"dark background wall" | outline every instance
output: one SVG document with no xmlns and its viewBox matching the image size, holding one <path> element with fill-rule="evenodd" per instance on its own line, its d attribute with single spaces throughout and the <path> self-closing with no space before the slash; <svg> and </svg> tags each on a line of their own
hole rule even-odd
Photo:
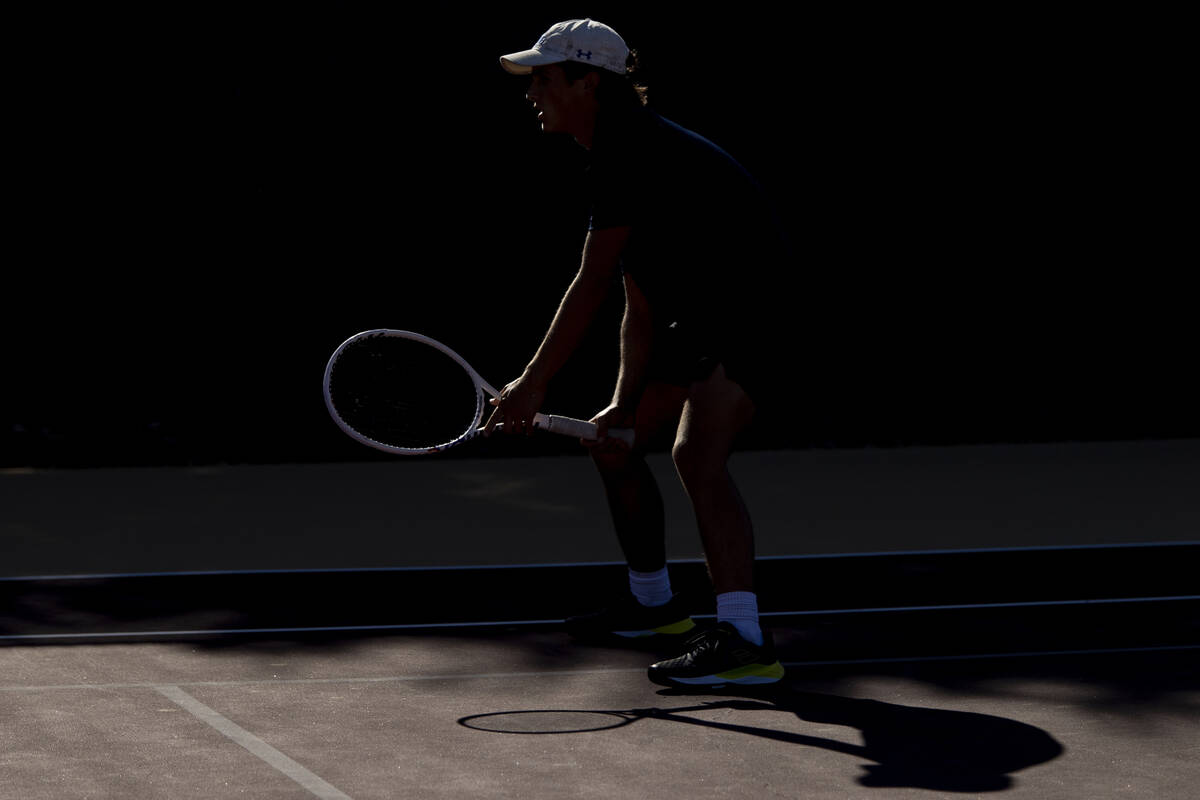
<svg viewBox="0 0 1200 800">
<path fill-rule="evenodd" d="M 419 329 L 452 344 L 496 384 L 515 376 L 536 345 L 576 267 L 587 212 L 576 186 L 583 161 L 573 144 L 541 136 L 523 98 L 524 82 L 499 69 L 498 55 L 527 47 L 556 20 L 589 15 L 613 25 L 640 51 L 658 110 L 722 144 L 756 173 L 775 198 L 797 246 L 795 264 L 769 291 L 785 301 L 785 333 L 762 345 L 777 356 L 787 399 L 748 443 L 792 447 L 1196 436 L 1191 289 L 1195 253 L 1182 250 L 1181 105 L 1135 23 L 999 12 L 733 11 L 673 20 L 652 4 L 535 5 L 476 10 L 448 4 L 420 12 L 307 11 L 39 18 L 24 26 L 9 120 L 9 241 L 3 274 L 3 395 L 0 399 L 0 466 L 295 461 L 375 457 L 340 436 L 324 413 L 319 384 L 326 357 L 347 335 L 373 326 Z M 615 307 L 551 391 L 550 409 L 587 416 L 603 405 L 610 390 L 619 308 Z M 490 442 L 470 454 L 541 453 L 564 445 Z"/>
</svg>

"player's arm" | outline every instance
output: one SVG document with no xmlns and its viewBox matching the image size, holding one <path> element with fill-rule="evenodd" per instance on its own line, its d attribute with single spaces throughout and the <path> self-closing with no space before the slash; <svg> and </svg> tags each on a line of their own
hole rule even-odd
<svg viewBox="0 0 1200 800">
<path fill-rule="evenodd" d="M 624 280 L 626 302 L 621 328 L 619 370 L 611 404 L 590 420 L 597 425 L 598 438 L 604 439 L 609 428 L 635 428 L 636 412 L 646 384 L 646 377 L 652 349 L 653 328 L 650 307 L 643 294 L 632 277 L 626 273 Z"/>
<path fill-rule="evenodd" d="M 651 352 L 653 331 L 650 308 L 643 294 L 632 278 L 626 274 L 625 281 L 626 306 L 621 328 L 620 367 L 612 402 L 616 406 L 631 412 L 638 406 L 646 380 L 646 374 Z"/>
<path fill-rule="evenodd" d="M 620 255 L 628 240 L 630 231 L 627 226 L 590 231 L 585 242 L 581 266 L 563 298 L 542 343 L 520 377 L 503 388 L 500 401 L 492 401 L 498 406 L 486 425 L 489 432 L 497 422 L 504 421 L 507 431 L 526 432 L 530 430 L 529 422 L 540 407 L 549 383 L 579 345 L 607 296 L 617 273 Z"/>
<path fill-rule="evenodd" d="M 559 370 L 578 346 L 607 296 L 617 273 L 620 256 L 628 240 L 630 229 L 625 227 L 590 231 L 585 242 L 582 264 L 564 297 L 543 342 L 525 370 L 525 376 L 544 387 Z"/>
</svg>

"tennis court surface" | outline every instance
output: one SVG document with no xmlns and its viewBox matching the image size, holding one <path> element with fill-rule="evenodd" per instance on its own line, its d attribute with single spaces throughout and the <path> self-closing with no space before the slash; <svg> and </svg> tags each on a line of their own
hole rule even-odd
<svg viewBox="0 0 1200 800">
<path fill-rule="evenodd" d="M 555 623 L 620 586 L 623 578 L 590 465 L 577 457 L 117 470 L 10 471 L 1 475 L 0 662 L 0 798 L 146 797 L 840 797 L 1191 797 L 1200 774 L 1200 535 L 1200 441 L 1156 442 L 742 453 L 732 463 L 756 518 L 762 603 L 790 674 L 781 686 L 750 692 L 674 693 L 648 683 L 643 670 L 658 653 L 632 647 L 573 644 Z M 674 580 L 707 618 L 706 581 L 684 500 L 665 480 Z"/>
</svg>

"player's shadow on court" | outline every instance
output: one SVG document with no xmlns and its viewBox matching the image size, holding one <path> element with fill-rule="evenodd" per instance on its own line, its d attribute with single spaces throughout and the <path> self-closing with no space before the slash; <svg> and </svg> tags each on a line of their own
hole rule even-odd
<svg viewBox="0 0 1200 800">
<path fill-rule="evenodd" d="M 578 734 L 615 729 L 643 720 L 674 723 L 751 736 L 842 753 L 870 761 L 857 783 L 874 788 L 902 787 L 955 792 L 1002 791 L 1014 786 L 1014 772 L 1053 760 L 1065 751 L 1047 732 L 1027 724 L 995 716 L 967 712 L 909 707 L 881 702 L 805 692 L 784 687 L 677 707 L 621 710 L 539 710 L 484 713 L 460 718 L 459 724 L 478 731 L 527 735 Z M 752 712 L 792 713 L 806 722 L 844 726 L 861 730 L 862 745 L 775 729 L 762 717 L 751 717 Z M 744 724 L 694 718 L 687 713 L 721 709 L 746 712 Z M 673 692 L 661 692 L 666 697 L 681 696 Z"/>
</svg>

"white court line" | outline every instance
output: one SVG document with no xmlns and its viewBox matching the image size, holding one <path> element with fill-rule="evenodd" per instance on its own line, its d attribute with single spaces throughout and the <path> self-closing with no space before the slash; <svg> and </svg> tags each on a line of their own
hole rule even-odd
<svg viewBox="0 0 1200 800">
<path fill-rule="evenodd" d="M 926 611 L 951 611 L 1059 607 L 1166 602 L 1179 602 L 1200 600 L 1200 595 L 1184 595 L 1123 598 L 1100 598 L 1046 601 L 1020 601 L 993 603 L 954 604 L 887 607 L 868 607 L 862 608 L 767 612 L 759 613 L 764 617 L 781 617 L 888 613 Z M 694 618 L 702 618 L 707 615 L 693 615 Z"/>
<path fill-rule="evenodd" d="M 0 642 L 141 639 L 178 637 L 283 634 L 309 633 L 307 634 L 431 630 L 449 630 L 473 628 L 501 628 L 562 625 L 562 619 L 478 621 L 347 626 L 239 628 L 231 629 L 178 629 L 114 632 L 19 634 L 0 635 Z M 794 617 L 892 613 L 1062 607 L 1102 605 L 1200 601 L 1200 595 L 1123 598 L 1100 598 L 1046 601 L 1020 601 L 999 603 L 956 604 L 760 612 L 761 617 Z M 692 614 L 694 619 L 715 619 L 714 614 Z"/>
<path fill-rule="evenodd" d="M 191 696 L 178 687 L 179 686 L 155 686 L 158 692 L 289 778 L 321 800 L 352 800 L 350 797 L 292 759 Z"/>
<path fill-rule="evenodd" d="M 1200 645 L 1178 645 L 1171 646 L 1047 651 L 1035 651 L 1003 653 L 910 657 L 877 658 L 794 662 L 782 662 L 789 667 L 838 666 L 916 663 L 927 663 L 1041 657 L 1104 655 L 1187 651 L 1200 650 Z"/>
<path fill-rule="evenodd" d="M 182 692 L 182 687 L 209 687 L 222 688 L 247 686 L 338 685 L 489 680 L 537 679 L 638 673 L 644 674 L 645 666 L 588 669 L 427 675 L 344 677 L 281 679 L 249 679 L 214 681 L 177 682 L 171 686 L 148 682 L 40 685 L 0 685 L 0 692 L 16 693 L 58 691 L 153 689 L 159 691 L 174 688 Z M 997 659 L 1179 652 L 1200 650 L 1200 645 L 1171 645 L 1128 648 L 1034 651 L 1013 653 L 971 654 L 860 659 L 793 661 L 783 662 L 785 666 L 797 668 L 823 666 L 949 662 Z"/>
<path fill-rule="evenodd" d="M 173 630 L 114 632 L 0 635 L 0 641 L 43 640 L 104 639 L 174 637 L 279 634 L 304 633 L 330 633 L 419 630 L 452 630 L 460 628 L 498 628 L 543 625 L 562 625 L 563 619 L 548 620 L 530 620 L 403 624 L 383 625 L 303 627 Z"/>
<path fill-rule="evenodd" d="M 307 678 L 285 679 L 240 679 L 236 680 L 177 682 L 171 685 L 178 687 L 228 687 L 274 685 L 366 684 L 377 683 L 471 680 L 503 680 L 523 678 L 548 678 L 644 672 L 646 667 L 613 668 L 504 672 L 394 676 Z M 0 692 L 100 690 L 149 689 L 160 690 L 165 685 L 152 682 L 131 682 L 127 683 L 44 685 L 40 686 L 0 685 Z"/>
<path fill-rule="evenodd" d="M 547 563 L 438 565 L 412 566 L 273 569 L 248 569 L 104 573 L 53 574 L 14 576 L 0 576 L 0 582 L 102 580 L 134 578 L 327 574 L 388 573 L 454 571 L 486 571 L 516 569 L 544 569 L 590 567 L 625 567 L 625 562 L 616 561 Z M 1200 545 L 1200 540 L 1096 544 L 914 550 L 879 551 L 758 556 L 757 561 L 795 561 L 872 558 L 876 557 L 954 555 L 1066 551 L 1134 549 Z M 668 564 L 705 564 L 704 558 L 668 559 Z"/>
</svg>

